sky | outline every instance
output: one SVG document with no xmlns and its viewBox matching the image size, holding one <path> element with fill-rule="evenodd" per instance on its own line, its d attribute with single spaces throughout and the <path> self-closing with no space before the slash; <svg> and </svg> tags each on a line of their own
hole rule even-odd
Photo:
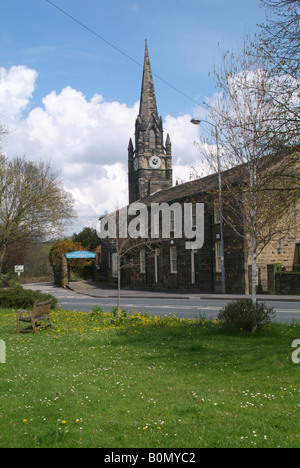
<svg viewBox="0 0 300 468">
<path fill-rule="evenodd" d="M 100 215 L 128 203 L 127 163 L 129 139 L 134 137 L 135 122 L 139 109 L 145 42 L 147 38 L 159 113 L 163 117 L 165 134 L 170 133 L 173 149 L 174 183 L 176 179 L 188 181 L 192 166 L 198 165 L 199 153 L 194 143 L 199 135 L 199 128 L 190 124 L 190 118 L 204 116 L 203 102 L 212 98 L 215 92 L 212 70 L 220 65 L 221 50 L 232 50 L 240 44 L 244 36 L 255 32 L 258 24 L 264 22 L 265 12 L 257 0 L 50 0 L 79 22 L 74 21 L 45 0 L 0 0 L 0 121 L 9 128 L 10 133 L 2 144 L 2 149 L 9 158 L 26 155 L 29 160 L 48 160 L 60 175 L 64 188 L 74 196 L 78 218 L 65 233 L 79 232 L 84 226 L 95 226 Z M 77 23 L 83 23 L 90 31 Z"/>
</svg>

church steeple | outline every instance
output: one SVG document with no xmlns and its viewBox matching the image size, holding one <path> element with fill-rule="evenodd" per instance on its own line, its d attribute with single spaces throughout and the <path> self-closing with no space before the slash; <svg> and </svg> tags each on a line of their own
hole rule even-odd
<svg viewBox="0 0 300 468">
<path fill-rule="evenodd" d="M 149 120 L 149 119 L 153 113 L 158 117 L 157 105 L 152 74 L 150 61 L 148 49 L 147 40 L 146 39 L 145 46 L 145 52 L 144 65 L 142 86 L 141 95 L 139 117 L 140 115 L 141 119 Z"/>
<path fill-rule="evenodd" d="M 140 106 L 139 115 L 137 116 L 135 132 L 135 150 L 131 139 L 128 150 L 129 184 L 129 202 L 132 203 L 157 191 L 172 187 L 172 165 L 171 140 L 168 134 L 166 144 L 164 147 L 163 124 L 162 118 L 158 114 L 157 105 L 151 68 L 147 40 L 145 46 L 145 53 Z"/>
</svg>

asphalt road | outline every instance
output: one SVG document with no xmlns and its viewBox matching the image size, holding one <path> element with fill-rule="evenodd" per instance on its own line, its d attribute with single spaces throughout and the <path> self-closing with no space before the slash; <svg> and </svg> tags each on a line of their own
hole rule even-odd
<svg viewBox="0 0 300 468">
<path fill-rule="evenodd" d="M 186 318 L 204 317 L 208 319 L 212 319 L 216 318 L 219 312 L 228 301 L 221 299 L 204 299 L 198 300 L 186 298 L 175 299 L 171 298 L 165 299 L 152 299 L 124 298 L 122 301 L 122 307 L 128 310 L 135 309 L 140 312 L 146 312 L 150 314 L 162 316 L 166 314 L 171 314 L 179 317 Z M 89 312 L 94 305 L 99 305 L 108 311 L 112 308 L 116 306 L 116 298 L 97 298 L 67 290 L 54 287 L 53 285 L 41 283 L 41 284 L 26 285 L 25 287 L 29 289 L 39 289 L 44 292 L 54 295 L 58 300 L 58 304 L 68 310 L 75 310 L 85 312 Z M 273 301 L 268 302 L 268 307 L 273 307 L 276 311 L 276 317 L 274 321 L 282 323 L 300 322 L 300 302 L 292 302 L 287 299 L 286 301 Z"/>
</svg>

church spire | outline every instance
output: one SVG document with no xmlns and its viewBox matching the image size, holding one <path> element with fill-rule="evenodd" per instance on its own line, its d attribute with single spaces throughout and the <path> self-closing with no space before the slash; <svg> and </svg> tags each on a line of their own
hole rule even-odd
<svg viewBox="0 0 300 468">
<path fill-rule="evenodd" d="M 153 80 L 148 49 L 147 41 L 146 39 L 145 46 L 145 54 L 143 76 L 142 89 L 141 93 L 140 108 L 139 116 L 148 122 L 152 114 L 155 114 L 158 118 L 158 113 L 156 100 Z"/>
<path fill-rule="evenodd" d="M 139 115 L 137 117 L 135 128 L 135 150 L 131 139 L 128 149 L 129 187 L 129 202 L 132 203 L 150 195 L 157 191 L 172 187 L 172 154 L 171 141 L 169 136 L 167 137 L 166 146 L 164 146 L 164 134 L 162 118 L 158 116 L 157 106 L 152 74 L 147 43 L 146 40 L 145 49 L 145 55 L 142 86 Z"/>
</svg>

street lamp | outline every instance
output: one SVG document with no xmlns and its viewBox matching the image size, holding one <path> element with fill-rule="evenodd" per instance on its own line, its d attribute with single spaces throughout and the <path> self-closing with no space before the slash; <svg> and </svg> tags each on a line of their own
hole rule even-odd
<svg viewBox="0 0 300 468">
<path fill-rule="evenodd" d="M 226 274 L 225 267 L 224 244 L 224 228 L 223 207 L 222 184 L 222 179 L 220 158 L 219 145 L 219 133 L 217 125 L 214 124 L 206 120 L 193 119 L 191 121 L 192 124 L 197 125 L 201 125 L 202 122 L 210 125 L 214 128 L 217 146 L 217 159 L 218 177 L 219 201 L 220 223 L 221 250 L 221 254 L 222 288 L 222 294 L 226 294 Z"/>
</svg>

